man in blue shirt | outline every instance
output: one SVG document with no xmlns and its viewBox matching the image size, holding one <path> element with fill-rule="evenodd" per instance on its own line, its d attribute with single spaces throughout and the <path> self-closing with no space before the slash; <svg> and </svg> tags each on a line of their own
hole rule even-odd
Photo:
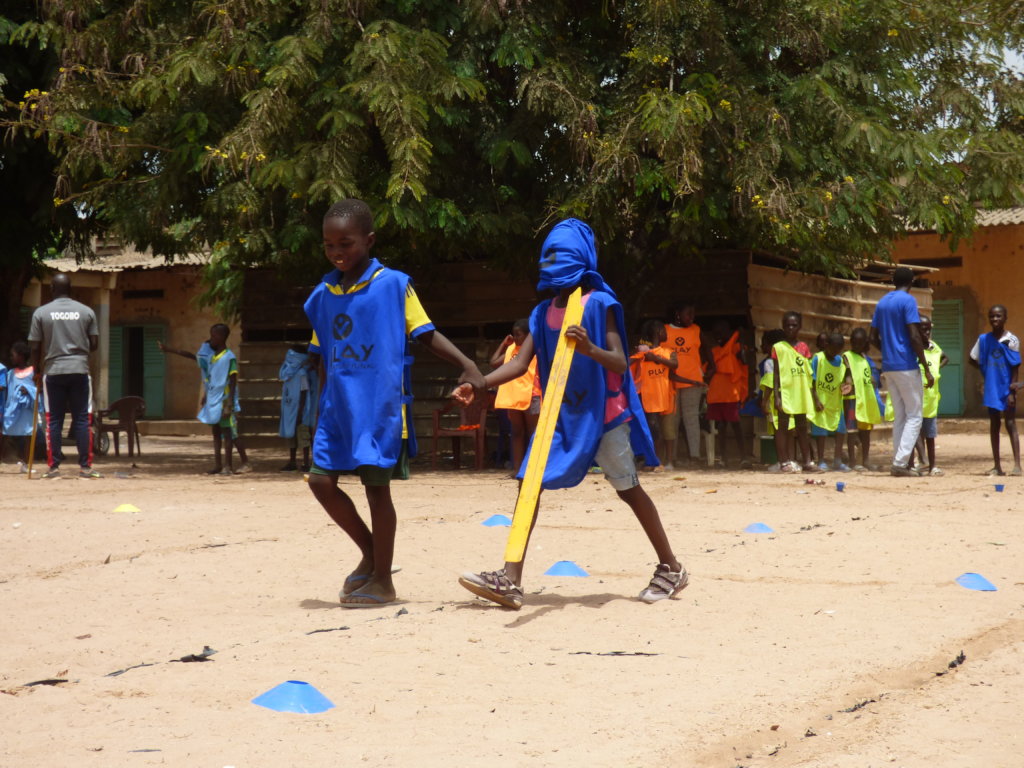
<svg viewBox="0 0 1024 768">
<path fill-rule="evenodd" d="M 892 277 L 894 289 L 879 301 L 872 320 L 871 343 L 882 351 L 882 368 L 894 410 L 893 438 L 894 454 L 891 475 L 900 477 L 919 476 L 919 471 L 909 467 L 909 461 L 919 436 L 923 414 L 923 388 L 934 386 L 934 379 L 927 365 L 920 328 L 920 315 L 916 299 L 909 293 L 914 277 L 912 269 L 897 266 Z M 922 382 L 921 369 L 925 371 L 926 383 Z"/>
</svg>

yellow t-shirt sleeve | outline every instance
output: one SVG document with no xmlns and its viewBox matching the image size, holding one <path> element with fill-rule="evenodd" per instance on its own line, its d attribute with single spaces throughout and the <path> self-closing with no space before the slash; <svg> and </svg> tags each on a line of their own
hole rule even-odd
<svg viewBox="0 0 1024 768">
<path fill-rule="evenodd" d="M 319 350 L 320 346 L 317 334 L 316 334 L 315 329 L 312 333 L 311 338 L 309 345 L 312 348 Z"/>
<path fill-rule="evenodd" d="M 411 283 L 406 290 L 405 312 L 406 332 L 410 336 L 414 335 L 414 332 L 426 326 L 434 326 L 426 313 Z"/>
</svg>

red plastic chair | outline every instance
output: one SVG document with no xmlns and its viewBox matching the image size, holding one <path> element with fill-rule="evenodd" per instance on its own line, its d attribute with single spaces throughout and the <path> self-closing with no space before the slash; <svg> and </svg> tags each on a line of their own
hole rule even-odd
<svg viewBox="0 0 1024 768">
<path fill-rule="evenodd" d="M 433 411 L 432 457 L 431 462 L 432 469 L 437 469 L 440 455 L 439 446 L 439 438 L 452 438 L 454 465 L 456 469 L 461 469 L 461 443 L 463 438 L 472 440 L 474 449 L 474 466 L 476 470 L 483 470 L 486 451 L 486 421 L 488 408 L 486 402 L 475 402 L 467 407 L 461 407 L 456 401 L 450 401 L 443 407 Z M 452 413 L 456 408 L 459 412 L 460 420 L 458 426 L 443 426 L 442 421 L 444 416 Z"/>
</svg>

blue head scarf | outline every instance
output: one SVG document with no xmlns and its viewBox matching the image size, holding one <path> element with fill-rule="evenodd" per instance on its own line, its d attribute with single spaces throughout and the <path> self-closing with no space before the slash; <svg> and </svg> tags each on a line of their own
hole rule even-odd
<svg viewBox="0 0 1024 768">
<path fill-rule="evenodd" d="M 616 298 L 615 294 L 597 271 L 597 254 L 594 233 L 586 223 L 571 217 L 556 224 L 549 233 L 542 246 L 539 264 L 540 270 L 537 287 L 539 291 L 556 290 L 581 285 L 605 292 Z"/>
</svg>

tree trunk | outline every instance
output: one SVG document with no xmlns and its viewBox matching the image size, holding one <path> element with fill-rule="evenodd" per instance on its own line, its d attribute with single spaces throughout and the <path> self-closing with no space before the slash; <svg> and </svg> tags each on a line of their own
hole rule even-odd
<svg viewBox="0 0 1024 768">
<path fill-rule="evenodd" d="M 32 278 L 32 266 L 28 263 L 13 265 L 5 265 L 0 268 L 0 315 L 0 361 L 5 365 L 9 364 L 9 352 L 14 341 L 27 340 L 27 330 L 22 330 L 20 313 L 23 293 Z"/>
</svg>

